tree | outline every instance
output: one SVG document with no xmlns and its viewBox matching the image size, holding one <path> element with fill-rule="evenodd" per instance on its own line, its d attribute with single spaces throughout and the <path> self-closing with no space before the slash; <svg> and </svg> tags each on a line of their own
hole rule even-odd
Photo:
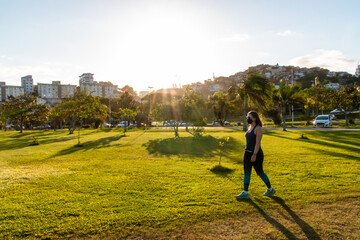
<svg viewBox="0 0 360 240">
<path fill-rule="evenodd" d="M 130 92 L 126 91 L 120 96 L 119 102 L 120 108 L 126 108 L 134 110 L 136 109 L 137 102 L 136 102 L 135 98 Z"/>
<path fill-rule="evenodd" d="M 261 73 L 257 71 L 252 71 L 254 72 L 249 72 L 241 87 L 238 88 L 238 92 L 240 96 L 243 100 L 244 106 L 243 111 L 243 130 L 245 131 L 247 130 L 246 117 L 248 109 L 248 105 L 251 105 L 261 107 L 263 106 L 267 99 L 269 99 L 271 95 L 271 90 L 272 88 L 269 82 Z"/>
<path fill-rule="evenodd" d="M 122 90 L 120 91 L 124 93 L 126 92 L 134 98 L 137 98 L 138 96 L 136 92 L 133 88 L 128 85 L 126 85 L 119 90 Z"/>
<path fill-rule="evenodd" d="M 218 121 L 222 127 L 223 125 L 224 127 L 224 122 L 231 107 L 228 98 L 227 94 L 219 91 L 220 92 L 215 92 L 210 98 L 210 103 L 213 110 L 214 115 L 217 122 Z"/>
<path fill-rule="evenodd" d="M 195 125 L 198 126 L 204 125 L 204 117 L 205 102 L 200 95 L 195 92 L 189 88 L 187 88 L 184 97 L 180 100 L 182 101 L 183 109 L 184 109 L 182 115 L 183 115 L 182 119 L 186 122 L 186 131 L 188 131 L 188 123 L 192 123 L 195 127 Z"/>
<path fill-rule="evenodd" d="M 285 82 L 287 81 L 281 81 L 280 84 L 279 89 L 276 90 L 273 95 L 273 99 L 276 104 L 277 102 L 277 104 L 281 111 L 282 120 L 283 124 L 283 131 L 286 131 L 286 107 L 290 105 L 295 105 L 303 102 L 304 101 L 302 93 L 300 92 L 301 86 L 302 85 L 298 84 L 294 86 L 290 86 Z"/>
<path fill-rule="evenodd" d="M 47 105 L 41 104 L 36 104 L 32 110 L 31 115 L 29 118 L 29 120 L 26 124 L 28 123 L 30 127 L 34 126 L 38 126 L 43 125 L 48 123 L 48 118 L 50 110 Z"/>
<path fill-rule="evenodd" d="M 178 129 L 179 125 L 179 122 L 183 121 L 184 103 L 181 99 L 176 99 L 168 103 L 156 104 L 153 111 L 153 116 L 155 120 L 162 121 L 173 121 L 175 122 L 171 122 L 174 130 L 175 137 L 179 137 Z"/>
<path fill-rule="evenodd" d="M 134 111 L 130 109 L 126 108 L 120 108 L 119 111 L 118 115 L 120 119 L 121 118 L 124 122 L 125 120 L 124 132 L 124 136 L 126 132 L 126 129 L 128 121 L 133 120 L 134 120 L 135 117 L 137 113 Z"/>
<path fill-rule="evenodd" d="M 306 125 L 309 125 L 310 123 L 311 118 L 310 113 L 310 109 L 315 106 L 315 99 L 310 94 L 308 90 L 310 89 L 304 89 L 303 93 L 304 95 L 304 107 L 306 111 Z"/>
<path fill-rule="evenodd" d="M 54 129 L 54 131 L 55 131 L 57 127 L 62 128 L 62 123 L 64 120 L 63 116 L 61 115 L 60 108 L 58 107 L 59 105 L 56 106 L 50 109 L 49 117 L 49 121 L 51 125 Z"/>
<path fill-rule="evenodd" d="M 80 131 L 84 120 L 91 117 L 100 119 L 104 121 L 107 115 L 107 106 L 100 103 L 100 97 L 95 97 L 91 95 L 87 95 L 86 91 L 80 91 L 80 90 L 75 93 L 73 97 L 65 99 L 59 104 L 56 106 L 57 110 L 55 112 L 59 112 L 59 117 L 67 122 L 69 130 L 69 134 L 72 134 L 76 127 L 78 128 L 78 145 L 80 145 Z"/>
<path fill-rule="evenodd" d="M 47 107 L 41 104 L 37 104 L 37 98 L 33 95 L 28 94 L 24 94 L 16 97 L 10 96 L 7 102 L 2 103 L 2 113 L 6 119 L 8 119 L 16 123 L 19 127 L 21 133 L 23 132 L 23 128 L 24 124 L 29 123 L 30 125 L 30 121 L 38 119 L 39 120 L 46 118 L 47 112 Z"/>
<path fill-rule="evenodd" d="M 329 103 L 332 108 L 335 108 L 341 111 L 345 116 L 346 122 L 346 126 L 348 126 L 348 115 L 351 110 L 356 108 L 359 103 L 358 101 L 357 94 L 357 90 L 354 86 L 352 87 L 346 87 L 339 91 L 333 90 L 332 91 L 329 97 Z"/>
<path fill-rule="evenodd" d="M 324 69 L 320 69 L 316 70 L 316 69 L 308 73 L 304 76 L 298 79 L 297 82 L 301 84 L 303 89 L 308 88 L 309 88 L 314 84 L 314 80 L 317 76 L 318 80 L 318 84 L 322 84 L 324 83 L 326 79 L 328 79 L 327 75 L 329 71 L 330 70 Z"/>
</svg>

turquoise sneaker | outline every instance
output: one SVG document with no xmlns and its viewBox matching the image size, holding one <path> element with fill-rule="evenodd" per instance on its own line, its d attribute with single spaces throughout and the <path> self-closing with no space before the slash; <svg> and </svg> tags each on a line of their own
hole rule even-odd
<svg viewBox="0 0 360 240">
<path fill-rule="evenodd" d="M 236 198 L 239 199 L 249 199 L 250 197 L 248 193 L 245 193 L 244 191 L 242 192 L 238 195 L 236 195 Z"/>
<path fill-rule="evenodd" d="M 273 188 L 270 189 L 272 190 L 267 189 L 267 191 L 262 195 L 265 196 L 271 196 L 275 194 L 276 192 L 277 191 Z"/>
</svg>

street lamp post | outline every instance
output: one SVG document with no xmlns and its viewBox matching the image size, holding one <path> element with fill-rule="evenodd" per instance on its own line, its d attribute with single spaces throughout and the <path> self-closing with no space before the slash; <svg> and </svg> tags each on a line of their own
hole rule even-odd
<svg viewBox="0 0 360 240">
<path fill-rule="evenodd" d="M 150 128 L 151 126 L 151 121 L 150 123 L 151 115 L 151 100 L 152 102 L 151 95 L 151 91 L 153 87 L 152 86 L 148 86 L 149 90 L 149 107 L 148 122 Z"/>
<path fill-rule="evenodd" d="M 109 98 L 109 119 L 110 129 L 111 127 L 111 121 L 112 123 L 111 118 L 111 113 L 112 115 L 111 106 L 111 98 Z"/>
</svg>

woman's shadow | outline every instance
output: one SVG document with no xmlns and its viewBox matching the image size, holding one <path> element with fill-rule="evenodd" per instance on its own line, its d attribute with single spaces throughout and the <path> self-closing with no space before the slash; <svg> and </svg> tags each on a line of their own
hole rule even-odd
<svg viewBox="0 0 360 240">
<path fill-rule="evenodd" d="M 320 237 L 312 227 L 303 220 L 292 210 L 290 208 L 281 197 L 273 196 L 269 197 L 282 206 L 284 210 L 286 210 L 293 219 L 299 226 L 302 230 L 308 239 L 316 240 L 320 240 L 321 238 Z M 262 209 L 251 199 L 248 199 L 244 200 L 240 200 L 246 202 L 250 204 L 263 216 L 265 220 L 271 224 L 280 231 L 289 239 L 298 239 L 292 232 L 279 222 L 270 216 Z"/>
</svg>

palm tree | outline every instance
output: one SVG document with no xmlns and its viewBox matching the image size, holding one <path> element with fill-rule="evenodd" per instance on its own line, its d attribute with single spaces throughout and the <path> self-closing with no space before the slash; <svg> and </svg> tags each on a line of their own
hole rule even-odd
<svg viewBox="0 0 360 240">
<path fill-rule="evenodd" d="M 269 82 L 261 73 L 257 71 L 253 71 L 248 73 L 247 77 L 245 78 L 242 86 L 238 88 L 238 92 L 240 96 L 244 101 L 243 118 L 243 131 L 247 131 L 246 117 L 248 109 L 248 105 L 253 105 L 262 108 L 267 99 L 269 99 L 271 95 L 270 96 L 271 90 L 271 86 Z"/>
<path fill-rule="evenodd" d="M 279 88 L 280 89 L 274 90 L 273 99 L 273 101 L 276 102 L 281 111 L 282 120 L 283 124 L 283 131 L 286 131 L 286 107 L 290 105 L 295 105 L 301 103 L 305 102 L 304 101 L 303 95 L 300 90 L 302 85 L 298 84 L 293 86 L 289 86 L 286 81 L 282 80 L 281 80 Z"/>
</svg>

